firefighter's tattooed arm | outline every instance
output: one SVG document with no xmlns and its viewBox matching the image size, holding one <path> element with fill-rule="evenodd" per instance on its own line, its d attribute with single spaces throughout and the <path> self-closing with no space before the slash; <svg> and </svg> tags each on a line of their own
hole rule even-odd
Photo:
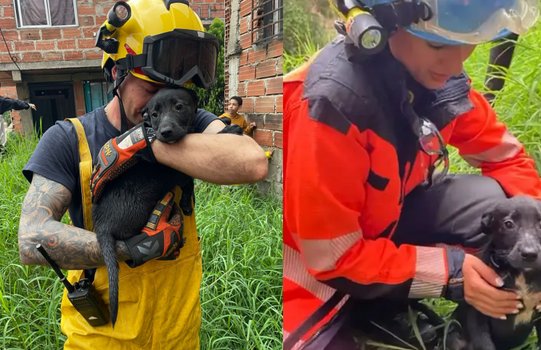
<svg viewBox="0 0 541 350">
<path fill-rule="evenodd" d="M 63 269 L 77 270 L 98 267 L 104 265 L 102 253 L 94 233 L 59 222 L 67 210 L 72 197 L 70 191 L 61 184 L 35 174 L 22 206 L 18 235 L 18 243 L 21 262 L 26 265 L 49 265 L 35 247 L 40 243 L 56 263 Z M 129 260 L 131 257 L 124 243 L 117 242 L 117 256 L 119 261 Z"/>
</svg>

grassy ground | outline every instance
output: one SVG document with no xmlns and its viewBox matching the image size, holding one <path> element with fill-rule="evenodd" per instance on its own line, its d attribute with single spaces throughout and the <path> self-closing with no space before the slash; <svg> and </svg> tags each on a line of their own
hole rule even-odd
<svg viewBox="0 0 541 350">
<path fill-rule="evenodd" d="M 510 130 L 525 146 L 528 153 L 535 159 L 538 170 L 541 170 L 541 94 L 540 90 L 541 68 L 541 24 L 528 34 L 520 38 L 511 67 L 508 73 L 504 89 L 497 97 L 495 109 L 500 119 L 507 124 Z M 295 28 L 301 28 L 308 23 L 318 25 L 318 41 L 312 41 L 309 36 L 297 36 L 298 40 L 290 43 L 285 48 L 285 54 L 284 67 L 287 73 L 297 66 L 322 46 L 321 38 L 329 35 L 334 36 L 335 32 L 323 29 L 322 21 L 314 22 L 313 14 L 306 11 L 299 10 L 292 13 L 298 17 L 291 17 Z M 473 85 L 476 89 L 483 91 L 484 80 L 488 64 L 490 45 L 486 44 L 478 47 L 474 53 L 467 61 L 465 65 L 466 70 L 472 79 Z M 465 173 L 478 173 L 477 169 L 473 169 L 457 155 L 457 149 L 449 148 L 452 154 L 451 161 L 451 171 Z M 447 316 L 455 308 L 453 303 L 441 300 L 429 300 L 428 303 L 443 316 Z M 293 8 L 305 6 L 303 0 L 286 0 L 286 9 L 289 5 Z M 536 337 L 534 333 L 524 348 L 535 348 Z M 286 22 L 290 21 L 290 17 L 286 17 Z M 412 349 L 405 345 L 404 349 Z M 284 24 L 287 29 L 288 24 Z"/>
<path fill-rule="evenodd" d="M 273 197 L 265 197 L 248 187 L 230 189 L 205 183 L 198 183 L 196 193 L 196 215 L 199 233 L 202 237 L 203 263 L 204 273 L 201 292 L 202 310 L 201 349 L 282 349 L 282 210 L 281 203 Z M 36 141 L 30 142 L 18 139 L 8 141 L 8 154 L 0 155 L 0 293 L 1 298 L 0 319 L 0 349 L 56 350 L 61 349 L 65 338 L 60 331 L 60 305 L 62 286 L 51 268 L 22 265 L 18 259 L 17 236 L 20 208 L 29 185 L 20 173 L 35 147 Z"/>
</svg>

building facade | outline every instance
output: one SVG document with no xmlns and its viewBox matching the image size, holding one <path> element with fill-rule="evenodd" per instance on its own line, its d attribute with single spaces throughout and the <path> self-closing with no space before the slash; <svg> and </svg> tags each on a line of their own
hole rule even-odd
<svg viewBox="0 0 541 350">
<path fill-rule="evenodd" d="M 101 69 L 102 51 L 95 47 L 96 35 L 99 28 L 104 22 L 109 9 L 114 5 L 115 1 L 105 0 L 0 0 L 0 95 L 27 101 L 36 104 L 37 110 L 12 111 L 14 130 L 22 134 L 29 133 L 40 128 L 44 132 L 58 120 L 70 117 L 82 115 L 106 103 L 112 96 L 107 94 L 107 87 Z M 207 29 L 215 18 L 225 19 L 223 0 L 189 0 L 191 8 L 197 12 Z"/>
<path fill-rule="evenodd" d="M 253 136 L 256 141 L 266 149 L 274 146 L 275 152 L 269 166 L 269 172 L 266 180 L 258 185 L 266 192 L 272 187 L 279 198 L 282 196 L 283 173 L 282 168 L 283 130 L 283 14 L 283 0 L 225 0 L 225 89 L 226 101 L 233 96 L 240 96 L 243 100 L 243 106 L 239 112 L 245 116 L 248 123 L 257 122 L 257 128 L 254 132 Z"/>
</svg>

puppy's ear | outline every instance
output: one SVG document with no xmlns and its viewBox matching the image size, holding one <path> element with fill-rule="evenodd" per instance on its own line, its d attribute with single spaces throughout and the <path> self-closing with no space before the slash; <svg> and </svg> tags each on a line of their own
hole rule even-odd
<svg viewBox="0 0 541 350">
<path fill-rule="evenodd" d="M 484 213 L 481 219 L 481 228 L 482 232 L 487 234 L 491 232 L 491 230 L 493 222 L 493 216 L 491 212 Z"/>
<path fill-rule="evenodd" d="M 142 114 L 143 120 L 144 121 L 148 122 L 150 118 L 149 119 L 148 107 L 145 106 L 142 110 Z"/>
<path fill-rule="evenodd" d="M 198 97 L 197 92 L 191 89 L 186 89 L 190 95 L 194 103 L 194 111 L 196 111 L 198 107 L 199 100 Z"/>
</svg>

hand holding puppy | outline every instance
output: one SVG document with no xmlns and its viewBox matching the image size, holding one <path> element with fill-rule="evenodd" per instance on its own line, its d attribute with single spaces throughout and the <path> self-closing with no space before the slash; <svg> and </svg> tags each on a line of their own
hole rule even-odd
<svg viewBox="0 0 541 350">
<path fill-rule="evenodd" d="M 488 266 L 478 258 L 470 254 L 466 254 L 463 265 L 464 289 L 464 300 L 474 307 L 480 312 L 484 314 L 495 318 L 506 319 L 506 315 L 517 313 L 523 307 L 519 297 L 516 293 L 497 289 L 503 286 L 503 282 L 499 276 Z"/>
<path fill-rule="evenodd" d="M 183 217 L 180 209 L 174 200 L 174 192 L 168 192 L 162 200 L 158 202 L 151 215 L 147 224 L 139 235 L 134 236 L 125 240 L 126 245 L 133 259 L 125 262 L 132 268 L 139 266 L 152 259 L 163 260 L 175 260 L 179 255 L 180 250 L 184 245 L 186 240 L 183 236 Z"/>
<path fill-rule="evenodd" d="M 141 123 L 119 136 L 108 141 L 101 149 L 94 163 L 91 178 L 92 203 L 96 204 L 106 184 L 134 165 L 141 159 L 153 163 L 157 162 L 151 148 L 151 143 L 154 138 L 154 131 L 144 123 Z"/>
</svg>

